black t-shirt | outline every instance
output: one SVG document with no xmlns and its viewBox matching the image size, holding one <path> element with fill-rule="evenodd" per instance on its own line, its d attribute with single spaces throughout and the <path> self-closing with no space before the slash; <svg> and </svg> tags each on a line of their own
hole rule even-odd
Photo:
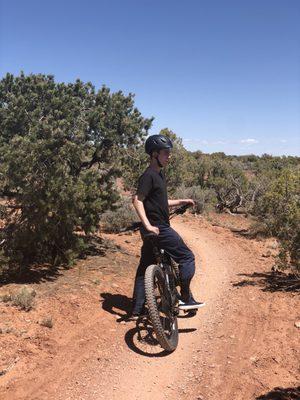
<svg viewBox="0 0 300 400">
<path fill-rule="evenodd" d="M 163 171 L 158 172 L 153 169 L 149 167 L 145 171 L 140 177 L 138 182 L 137 193 L 138 197 L 140 195 L 144 197 L 143 203 L 145 209 L 146 215 L 150 223 L 155 226 L 155 225 L 165 223 L 170 225 L 169 218 L 169 212 L 167 190 L 165 176 Z"/>
</svg>

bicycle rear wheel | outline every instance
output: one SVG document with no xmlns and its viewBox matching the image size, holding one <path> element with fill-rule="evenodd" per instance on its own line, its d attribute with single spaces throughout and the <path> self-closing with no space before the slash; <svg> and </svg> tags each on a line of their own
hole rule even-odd
<svg viewBox="0 0 300 400">
<path fill-rule="evenodd" d="M 154 264 L 147 267 L 145 275 L 145 291 L 147 304 L 152 325 L 158 341 L 164 350 L 171 352 L 176 349 L 178 342 L 178 326 L 177 317 L 173 312 L 172 301 L 168 292 L 167 283 L 165 279 L 165 276 L 160 266 Z"/>
</svg>

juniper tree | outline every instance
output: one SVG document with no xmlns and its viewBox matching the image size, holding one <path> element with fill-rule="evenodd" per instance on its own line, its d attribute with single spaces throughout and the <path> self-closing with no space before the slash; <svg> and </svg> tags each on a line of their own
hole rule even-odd
<svg viewBox="0 0 300 400">
<path fill-rule="evenodd" d="M 33 261 L 57 263 L 68 260 L 71 251 L 78 247 L 79 239 L 74 233 L 75 229 L 88 233 L 96 229 L 101 213 L 113 206 L 118 197 L 114 184 L 114 178 L 120 174 L 120 157 L 126 150 L 139 146 L 151 125 L 152 119 L 145 119 L 134 105 L 134 96 L 130 94 L 126 96 L 120 91 L 113 94 L 105 85 L 97 91 L 91 83 L 84 83 L 78 79 L 75 83 L 57 83 L 51 75 L 26 75 L 22 72 L 20 76 L 6 75 L 0 82 L 0 196 L 6 198 L 2 213 L 6 224 L 1 233 L 2 253 L 10 264 L 24 266 Z"/>
</svg>

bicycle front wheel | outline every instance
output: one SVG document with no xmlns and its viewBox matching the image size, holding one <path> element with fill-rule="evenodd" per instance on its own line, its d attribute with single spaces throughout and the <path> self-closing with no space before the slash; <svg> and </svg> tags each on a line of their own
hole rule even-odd
<svg viewBox="0 0 300 400">
<path fill-rule="evenodd" d="M 174 314 L 171 297 L 169 294 L 165 276 L 160 266 L 154 264 L 147 267 L 145 275 L 145 291 L 147 304 L 152 325 L 158 341 L 164 350 L 171 352 L 176 349 L 178 342 L 178 327 L 177 316 Z"/>
</svg>

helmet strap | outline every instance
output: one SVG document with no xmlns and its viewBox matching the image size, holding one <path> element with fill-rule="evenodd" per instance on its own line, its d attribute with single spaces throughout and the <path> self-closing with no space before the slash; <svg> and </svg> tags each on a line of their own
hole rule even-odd
<svg viewBox="0 0 300 400">
<path fill-rule="evenodd" d="M 162 168 L 163 168 L 163 166 L 159 160 L 158 157 L 159 156 L 155 157 L 156 160 L 159 167 Z"/>
</svg>

